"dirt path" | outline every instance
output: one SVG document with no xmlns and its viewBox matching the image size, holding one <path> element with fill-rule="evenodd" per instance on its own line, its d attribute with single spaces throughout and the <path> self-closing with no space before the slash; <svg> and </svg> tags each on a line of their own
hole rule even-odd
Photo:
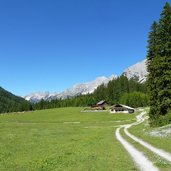
<svg viewBox="0 0 171 171">
<path fill-rule="evenodd" d="M 132 139 L 148 149 L 161 157 L 170 162 L 171 162 L 171 153 L 169 153 L 161 149 L 159 149 L 144 141 L 140 139 L 128 132 L 128 128 L 133 127 L 131 126 L 135 125 L 134 123 L 129 125 L 128 125 L 124 127 L 124 131 L 126 135 Z M 143 122 L 145 122 L 143 121 L 147 118 L 143 118 L 143 115 L 147 113 L 143 112 L 141 115 L 137 115 L 139 116 L 139 120 L 137 124 L 139 124 Z"/>
<path fill-rule="evenodd" d="M 134 123 L 128 125 L 124 125 L 119 128 L 117 128 L 116 133 L 115 132 L 116 137 L 120 143 L 121 143 L 131 156 L 135 162 L 140 171 L 159 171 L 159 169 L 153 165 L 153 164 L 143 153 L 138 150 L 132 145 L 121 136 L 120 131 L 121 128 L 127 129 L 134 125 L 136 125 L 141 123 L 145 120 L 141 117 L 146 113 L 142 112 L 141 114 L 137 116 L 137 121 Z"/>
<path fill-rule="evenodd" d="M 135 148 L 134 147 L 134 146 L 129 143 L 121 136 L 120 131 L 120 129 L 123 127 L 119 128 L 116 131 L 116 137 L 128 152 L 131 156 L 135 162 L 138 168 L 142 171 L 159 171 L 159 169 L 153 165 L 153 163 L 149 160 L 147 159 L 149 158 L 145 157 L 143 153 L 139 151 Z"/>
</svg>

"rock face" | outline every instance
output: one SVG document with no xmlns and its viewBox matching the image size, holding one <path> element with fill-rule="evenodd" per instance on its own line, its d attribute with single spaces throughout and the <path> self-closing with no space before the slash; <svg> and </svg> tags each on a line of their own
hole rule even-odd
<svg viewBox="0 0 171 171">
<path fill-rule="evenodd" d="M 90 93 L 93 93 L 96 88 L 100 85 L 102 84 L 106 84 L 111 80 L 117 78 L 117 76 L 115 75 L 111 75 L 110 77 L 106 77 L 104 76 L 96 78 L 94 81 L 89 82 L 85 83 L 77 84 L 70 88 L 60 93 L 41 92 L 33 93 L 24 97 L 25 99 L 34 103 L 38 102 L 43 99 L 44 100 L 60 99 L 64 99 L 69 97 L 73 97 L 78 95 L 82 95 Z M 138 82 L 142 83 L 146 81 L 146 75 L 148 74 L 147 72 L 146 59 L 133 65 L 124 70 L 123 74 L 128 78 L 128 79 L 133 78 L 137 79 Z"/>
<path fill-rule="evenodd" d="M 51 93 L 47 92 L 35 92 L 37 93 L 32 93 L 24 97 L 26 100 L 34 103 L 41 101 L 43 99 L 44 100 L 48 100 L 48 99 L 51 95 Z"/>
<path fill-rule="evenodd" d="M 43 92 L 33 93 L 24 97 L 25 99 L 34 103 L 38 102 L 43 99 L 44 100 L 61 99 L 65 99 L 69 97 L 73 97 L 79 95 L 84 95 L 89 93 L 93 93 L 96 88 L 100 85 L 102 84 L 106 84 L 111 80 L 116 78 L 116 76 L 114 75 L 109 76 L 111 77 L 104 77 L 104 76 L 96 78 L 94 81 L 89 82 L 85 83 L 77 84 L 70 88 L 60 93 L 55 93 Z"/>
<path fill-rule="evenodd" d="M 126 69 L 123 73 L 128 79 L 133 78 L 137 78 L 135 79 L 139 80 L 137 81 L 142 83 L 146 81 L 146 77 L 148 73 L 147 71 L 147 67 L 146 63 L 147 61 L 146 59 L 142 61 L 137 63 L 136 64 L 131 66 Z"/>
</svg>

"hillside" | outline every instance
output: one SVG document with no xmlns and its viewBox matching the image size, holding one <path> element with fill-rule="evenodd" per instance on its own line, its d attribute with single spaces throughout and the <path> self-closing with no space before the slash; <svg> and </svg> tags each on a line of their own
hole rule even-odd
<svg viewBox="0 0 171 171">
<path fill-rule="evenodd" d="M 16 96 L 2 88 L 1 86 L 0 89 L 0 113 L 11 112 L 24 111 L 31 110 L 31 106 L 29 102 L 28 102 L 24 99 L 20 97 Z"/>
</svg>

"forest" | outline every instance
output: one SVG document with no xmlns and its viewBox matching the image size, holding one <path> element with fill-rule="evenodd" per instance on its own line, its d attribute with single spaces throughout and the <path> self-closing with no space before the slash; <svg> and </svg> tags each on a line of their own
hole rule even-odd
<svg viewBox="0 0 171 171">
<path fill-rule="evenodd" d="M 32 110 L 32 104 L 24 99 L 20 97 L 16 96 L 11 93 L 0 87 L 0 113 L 18 112 L 24 111 L 28 111 Z"/>
</svg>

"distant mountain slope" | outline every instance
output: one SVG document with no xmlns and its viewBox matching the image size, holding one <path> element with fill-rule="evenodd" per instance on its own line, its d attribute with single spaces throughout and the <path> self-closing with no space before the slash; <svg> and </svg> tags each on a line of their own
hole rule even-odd
<svg viewBox="0 0 171 171">
<path fill-rule="evenodd" d="M 128 79 L 133 78 L 139 79 L 137 80 L 140 82 L 144 82 L 146 81 L 146 77 L 148 73 L 147 70 L 146 59 L 133 65 L 127 68 L 123 73 Z"/>
<path fill-rule="evenodd" d="M 96 88 L 100 85 L 102 84 L 106 84 L 111 80 L 117 77 L 115 75 L 111 75 L 111 76 L 107 78 L 107 77 L 102 76 L 97 78 L 93 81 L 85 83 L 77 84 L 70 88 L 60 93 L 53 93 L 45 92 L 33 93 L 24 97 L 25 99 L 34 103 L 40 101 L 41 99 L 45 100 L 58 99 L 64 99 L 69 97 L 73 97 L 78 95 L 82 95 L 90 93 L 93 93 Z"/>
<path fill-rule="evenodd" d="M 11 112 L 15 112 L 19 111 L 30 110 L 31 108 L 30 103 L 28 102 L 24 99 L 20 97 L 16 96 L 2 88 L 1 86 L 0 88 L 0 113 Z"/>
<path fill-rule="evenodd" d="M 73 97 L 78 95 L 82 95 L 90 93 L 93 93 L 96 88 L 103 83 L 106 84 L 111 80 L 118 77 L 117 76 L 113 75 L 112 75 L 108 78 L 103 76 L 97 78 L 93 81 L 85 83 L 77 84 L 70 88 L 60 93 L 56 93 L 42 92 L 33 93 L 24 97 L 25 99 L 34 103 L 38 102 L 43 99 L 43 100 L 60 99 L 64 99 L 68 97 Z M 125 69 L 123 73 L 128 79 L 132 78 L 136 78 L 138 81 L 138 82 L 142 83 L 146 81 L 146 75 L 148 74 L 147 72 L 146 59 L 142 61 Z"/>
<path fill-rule="evenodd" d="M 37 93 L 32 93 L 28 95 L 27 95 L 24 97 L 26 100 L 31 102 L 34 103 L 38 102 L 42 100 L 48 100 L 51 96 L 55 96 L 57 93 L 43 92 L 35 92 Z"/>
</svg>

